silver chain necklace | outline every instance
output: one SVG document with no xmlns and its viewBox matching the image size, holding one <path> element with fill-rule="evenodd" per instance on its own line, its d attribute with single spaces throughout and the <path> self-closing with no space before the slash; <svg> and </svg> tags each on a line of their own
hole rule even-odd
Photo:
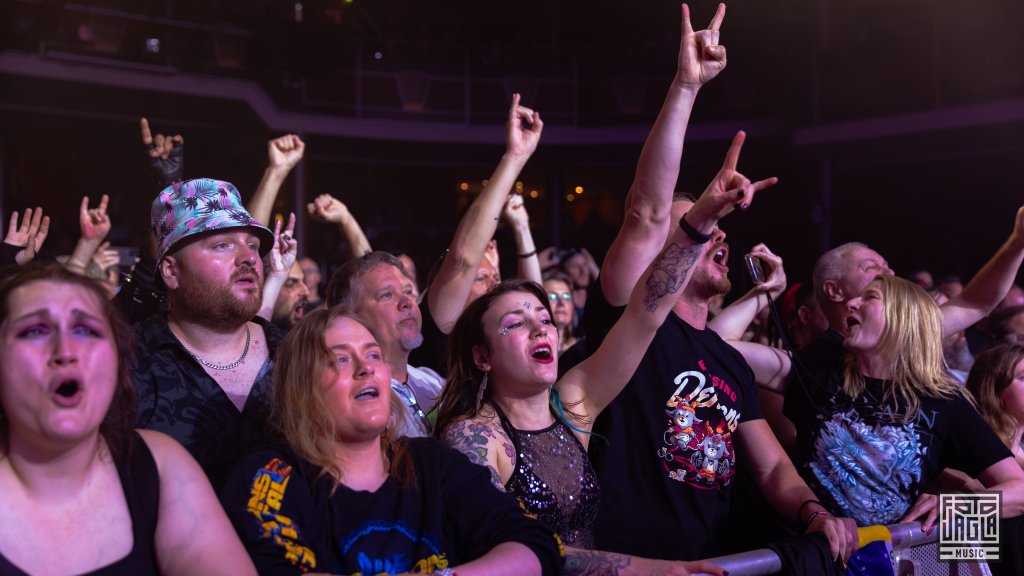
<svg viewBox="0 0 1024 576">
<path fill-rule="evenodd" d="M 232 369 L 240 365 L 246 357 L 249 350 L 251 339 L 251 333 L 248 324 L 246 326 L 246 342 L 241 356 L 235 361 L 229 364 L 220 365 L 209 362 L 203 359 L 190 349 L 175 335 L 175 337 L 186 351 L 194 358 L 203 365 L 211 369 L 222 371 Z"/>
</svg>

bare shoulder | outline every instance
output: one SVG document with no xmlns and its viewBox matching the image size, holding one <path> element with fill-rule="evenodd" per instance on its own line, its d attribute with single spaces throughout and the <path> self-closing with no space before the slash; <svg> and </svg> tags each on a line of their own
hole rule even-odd
<svg viewBox="0 0 1024 576">
<path fill-rule="evenodd" d="M 483 413 L 471 419 L 457 420 L 447 427 L 442 434 L 442 440 L 451 446 L 467 454 L 471 460 L 476 461 L 469 452 L 474 452 L 479 457 L 486 458 L 489 449 L 506 445 L 511 446 L 511 442 L 497 418 Z M 507 457 L 513 457 L 510 452 Z"/>
<path fill-rule="evenodd" d="M 492 475 L 492 479 L 497 486 L 502 487 L 504 483 L 498 469 L 511 469 L 514 465 L 514 449 L 510 439 L 501 427 L 498 418 L 486 412 L 471 419 L 457 420 L 447 427 L 442 434 L 442 440 L 449 445 L 467 456 L 471 462 L 487 467 Z"/>
<path fill-rule="evenodd" d="M 138 433 L 159 464 L 163 459 L 180 457 L 182 454 L 189 455 L 182 445 L 170 436 L 165 433 L 159 431 L 146 429 L 137 429 Z"/>
<path fill-rule="evenodd" d="M 185 448 L 172 437 L 162 432 L 144 429 L 137 429 L 139 434 L 152 454 L 162 480 L 169 476 L 178 478 L 191 477 L 199 474 L 205 481 L 205 476 L 198 464 Z"/>
</svg>

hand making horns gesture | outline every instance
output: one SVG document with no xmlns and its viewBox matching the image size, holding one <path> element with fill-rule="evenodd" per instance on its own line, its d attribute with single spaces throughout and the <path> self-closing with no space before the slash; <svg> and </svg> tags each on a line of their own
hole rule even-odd
<svg viewBox="0 0 1024 576">
<path fill-rule="evenodd" d="M 707 29 L 694 32 L 690 20 L 689 8 L 687 4 L 682 4 L 682 34 L 677 68 L 676 83 L 683 86 L 694 86 L 699 87 L 718 75 L 726 66 L 726 48 L 719 44 L 719 31 L 725 15 L 725 4 L 720 3 Z"/>
</svg>

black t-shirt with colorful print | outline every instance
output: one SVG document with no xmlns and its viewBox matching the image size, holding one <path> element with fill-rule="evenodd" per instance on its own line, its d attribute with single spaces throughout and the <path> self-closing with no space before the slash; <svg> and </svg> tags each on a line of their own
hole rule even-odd
<svg viewBox="0 0 1024 576">
<path fill-rule="evenodd" d="M 693 560 L 718 555 L 729 549 L 729 522 L 732 486 L 737 466 L 735 440 L 739 423 L 762 418 L 752 371 L 741 356 L 710 329 L 697 330 L 672 313 L 659 330 L 629 384 L 596 420 L 594 431 L 607 439 L 595 438 L 590 445 L 590 454 L 604 491 L 595 528 L 596 548 L 648 557 L 677 560 Z M 590 292 L 584 317 L 589 352 L 595 351 L 625 308 L 610 307 L 598 289 Z"/>
<path fill-rule="evenodd" d="M 797 465 L 808 484 L 831 511 L 854 519 L 862 526 L 895 523 L 904 516 L 930 480 L 946 467 L 954 468 L 975 477 L 982 471 L 1011 454 L 964 396 L 955 394 L 945 397 L 920 397 L 920 406 L 914 417 L 907 422 L 905 405 L 887 397 L 888 381 L 865 377 L 865 391 L 853 398 L 842 391 L 846 354 L 842 346 L 842 335 L 829 330 L 798 353 L 793 375 L 788 383 L 784 413 L 793 421 L 797 431 Z"/>
<path fill-rule="evenodd" d="M 287 447 L 269 448 L 247 456 L 233 469 L 220 499 L 261 575 L 291 575 L 313 572 L 364 576 L 407 573 L 430 573 L 479 558 L 502 542 L 519 542 L 536 553 L 545 574 L 560 573 L 563 560 L 561 546 L 552 530 L 540 521 L 527 516 L 514 496 L 495 489 L 485 468 L 471 463 L 464 455 L 431 438 L 406 439 L 416 476 L 416 486 L 404 487 L 390 477 L 376 492 L 353 490 L 318 472 Z"/>
</svg>

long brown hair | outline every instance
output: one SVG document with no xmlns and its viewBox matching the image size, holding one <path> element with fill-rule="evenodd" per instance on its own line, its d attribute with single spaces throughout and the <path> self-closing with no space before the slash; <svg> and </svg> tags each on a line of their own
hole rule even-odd
<svg viewBox="0 0 1024 576">
<path fill-rule="evenodd" d="M 343 472 L 334 455 L 336 432 L 334 420 L 327 407 L 324 396 L 323 377 L 333 361 L 333 357 L 325 342 L 325 333 L 334 322 L 343 317 L 360 323 L 377 339 L 376 335 L 360 317 L 340 305 L 328 310 L 320 309 L 309 314 L 292 327 L 279 346 L 276 355 L 273 382 L 273 404 L 271 422 L 298 455 L 319 469 L 319 476 L 330 475 L 335 481 L 334 491 L 342 478 Z M 415 485 L 415 474 L 404 444 L 394 436 L 404 416 L 405 406 L 393 391 L 390 395 L 390 416 L 381 444 L 389 475 L 405 486 Z"/>
<path fill-rule="evenodd" d="M 883 401 L 907 407 L 903 420 L 908 423 L 915 418 L 920 405 L 920 396 L 933 397 L 949 397 L 959 394 L 971 400 L 948 374 L 942 351 L 943 314 L 930 296 L 917 284 L 895 276 L 879 275 L 872 281 L 879 283 L 884 305 L 885 324 L 877 348 L 892 375 L 891 384 L 886 387 Z M 865 388 L 865 380 L 857 364 L 851 358 L 846 367 L 843 390 L 852 397 L 862 394 Z"/>
<path fill-rule="evenodd" d="M 477 367 L 473 354 L 474 346 L 488 346 L 483 327 L 483 316 L 498 298 L 511 292 L 523 292 L 533 295 L 539 300 L 550 315 L 551 311 L 546 290 L 535 282 L 518 279 L 509 279 L 502 282 L 469 304 L 459 317 L 449 337 L 448 346 L 448 372 L 445 386 L 436 406 L 437 417 L 434 435 L 442 439 L 444 430 L 456 420 L 471 419 L 478 414 L 476 401 L 485 373 Z M 567 409 L 580 402 L 564 406 L 554 393 L 552 403 L 556 416 L 563 421 L 562 412 L 578 422 L 586 420 Z M 490 386 L 483 395 L 484 400 L 491 398 Z"/>
<path fill-rule="evenodd" d="M 117 378 L 111 403 L 99 428 L 99 433 L 104 440 L 115 462 L 122 461 L 129 453 L 133 444 L 137 405 L 135 388 L 131 372 L 133 361 L 133 340 L 132 331 L 119 312 L 109 299 L 104 289 L 97 281 L 68 271 L 58 263 L 52 262 L 8 268 L 0 271 L 0 325 L 6 322 L 10 314 L 9 299 L 13 291 L 32 283 L 46 281 L 77 286 L 92 294 L 100 304 L 100 311 L 110 326 L 117 357 Z M 9 430 L 7 420 L 0 405 L 0 441 L 5 454 L 9 448 Z"/>
<path fill-rule="evenodd" d="M 1000 397 L 1001 393 L 1014 381 L 1017 367 L 1024 359 L 1024 344 L 1002 344 L 989 349 L 978 355 L 967 379 L 966 387 L 975 399 L 980 414 L 1006 445 L 1012 449 L 1020 423 L 1014 416 L 1006 412 Z"/>
</svg>

